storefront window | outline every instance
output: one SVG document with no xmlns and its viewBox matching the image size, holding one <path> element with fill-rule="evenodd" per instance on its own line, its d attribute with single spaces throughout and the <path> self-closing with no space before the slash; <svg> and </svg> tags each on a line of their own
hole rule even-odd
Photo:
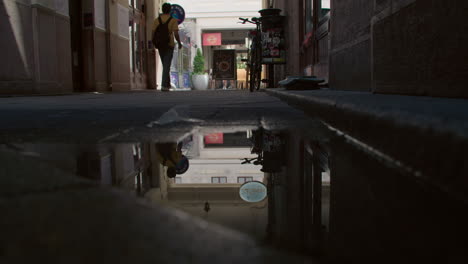
<svg viewBox="0 0 468 264">
<path fill-rule="evenodd" d="M 323 16 L 324 16 L 330 12 L 330 0 L 321 0 L 321 10 L 320 15 Z"/>
<path fill-rule="evenodd" d="M 178 48 L 174 48 L 173 59 L 172 57 L 171 67 L 171 71 L 178 72 L 179 70 L 179 50 Z"/>
<path fill-rule="evenodd" d="M 129 6 L 136 9 L 141 10 L 142 8 L 143 3 L 144 5 L 144 0 L 128 0 Z"/>
<path fill-rule="evenodd" d="M 141 73 L 145 72 L 145 59 L 146 59 L 144 55 L 145 51 L 144 42 L 144 33 L 145 28 L 143 23 L 144 19 L 143 14 L 139 11 L 131 7 L 130 8 L 129 18 L 130 54 L 130 66 L 131 72 L 137 73 Z M 129 1 L 129 4 L 135 4 L 136 0 L 131 0 L 133 1 Z"/>
<path fill-rule="evenodd" d="M 190 70 L 191 65 L 190 60 L 190 52 L 189 48 L 184 47 L 182 50 L 182 71 L 185 72 L 191 71 Z"/>
<path fill-rule="evenodd" d="M 247 58 L 247 56 L 248 56 L 246 52 L 240 52 L 236 54 L 237 69 L 246 69 L 246 62 L 242 60 L 248 59 Z"/>
<path fill-rule="evenodd" d="M 139 10 L 142 10 L 143 0 L 135 0 L 136 4 L 135 2 L 135 8 Z"/>
<path fill-rule="evenodd" d="M 330 12 L 330 4 L 331 0 L 304 0 L 304 25 L 304 34 L 306 34 L 312 31 L 314 26 L 314 16 L 317 16 L 319 20 Z M 314 6 L 316 6 L 318 10 L 314 11 L 314 10 Z"/>
<path fill-rule="evenodd" d="M 137 72 L 141 72 L 141 56 L 140 37 L 139 39 L 140 33 L 140 25 L 136 23 L 134 23 L 134 35 L 133 40 L 134 44 L 135 64 L 135 71 Z"/>
<path fill-rule="evenodd" d="M 179 50 L 178 43 L 174 48 L 173 57 L 171 65 L 171 80 L 174 85 L 178 88 L 190 88 L 190 74 L 192 65 L 191 60 L 191 51 L 190 42 L 191 42 L 186 29 L 180 27 L 179 34 L 182 43 L 186 44 L 188 45 Z"/>
<path fill-rule="evenodd" d="M 132 24 L 130 20 L 129 23 L 129 33 L 130 41 L 129 45 L 130 63 L 130 71 L 133 72 L 134 72 L 134 59 L 135 61 L 134 55 L 134 51 L 133 53 L 134 47 L 134 41 L 133 26 L 133 22 Z"/>
</svg>

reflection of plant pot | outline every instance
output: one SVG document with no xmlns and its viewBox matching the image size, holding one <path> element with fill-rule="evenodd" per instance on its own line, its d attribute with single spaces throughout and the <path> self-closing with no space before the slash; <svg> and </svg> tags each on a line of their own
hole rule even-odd
<svg viewBox="0 0 468 264">
<path fill-rule="evenodd" d="M 194 75 L 196 74 L 192 75 L 192 80 L 193 88 L 196 90 L 208 90 L 209 78 L 208 74 L 200 75 Z"/>
</svg>

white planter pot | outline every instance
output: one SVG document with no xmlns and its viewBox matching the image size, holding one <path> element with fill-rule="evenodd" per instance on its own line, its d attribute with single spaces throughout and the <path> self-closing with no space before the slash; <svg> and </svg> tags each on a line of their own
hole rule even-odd
<svg viewBox="0 0 468 264">
<path fill-rule="evenodd" d="M 196 90 L 208 90 L 209 78 L 208 74 L 203 74 L 205 75 L 192 75 L 192 80 L 193 88 Z"/>
</svg>

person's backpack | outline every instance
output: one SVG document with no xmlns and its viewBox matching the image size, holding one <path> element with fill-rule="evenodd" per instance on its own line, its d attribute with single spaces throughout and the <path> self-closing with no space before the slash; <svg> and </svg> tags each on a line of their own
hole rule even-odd
<svg viewBox="0 0 468 264">
<path fill-rule="evenodd" d="M 160 50 L 164 50 L 169 48 L 170 39 L 169 32 L 168 24 L 172 19 L 172 17 L 168 17 L 170 18 L 163 24 L 160 16 L 159 18 L 158 16 L 159 24 L 155 31 L 153 36 L 152 41 L 155 47 L 156 48 Z"/>
</svg>

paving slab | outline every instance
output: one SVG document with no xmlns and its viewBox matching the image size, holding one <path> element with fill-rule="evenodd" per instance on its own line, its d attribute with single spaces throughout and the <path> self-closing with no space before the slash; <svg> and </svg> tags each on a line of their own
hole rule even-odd
<svg viewBox="0 0 468 264">
<path fill-rule="evenodd" d="M 127 193 L 107 188 L 90 188 L 78 190 L 68 190 L 28 195 L 7 199 L 0 198 L 0 210 L 2 214 L 0 221 L 0 229 L 2 233 L 0 240 L 0 263 L 24 263 L 36 261 L 51 263 L 221 263 L 311 263 L 308 259 L 259 247 L 250 237 L 210 223 L 176 210 L 163 207 L 130 197 Z"/>
</svg>

